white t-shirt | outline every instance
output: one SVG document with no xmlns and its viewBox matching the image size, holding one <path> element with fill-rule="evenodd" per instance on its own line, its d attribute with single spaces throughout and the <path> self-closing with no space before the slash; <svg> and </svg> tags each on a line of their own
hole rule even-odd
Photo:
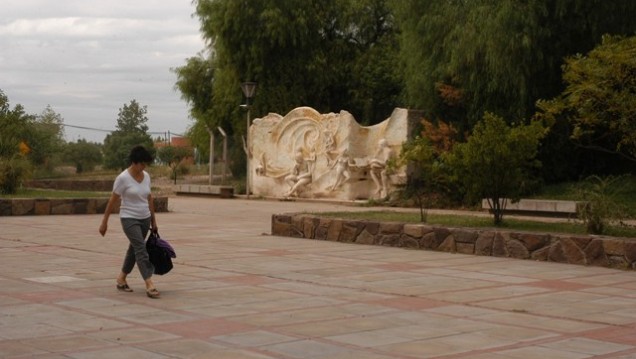
<svg viewBox="0 0 636 359">
<path fill-rule="evenodd" d="M 114 183 L 113 192 L 121 197 L 121 204 L 119 214 L 120 218 L 128 218 L 143 219 L 151 217 L 148 201 L 148 197 L 151 193 L 150 176 L 146 171 L 143 171 L 143 179 L 141 183 L 137 182 L 132 176 L 127 169 L 117 176 Z"/>
</svg>

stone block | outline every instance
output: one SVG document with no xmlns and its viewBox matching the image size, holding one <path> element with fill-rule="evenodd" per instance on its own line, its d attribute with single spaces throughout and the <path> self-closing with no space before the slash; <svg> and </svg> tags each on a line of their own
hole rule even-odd
<svg viewBox="0 0 636 359">
<path fill-rule="evenodd" d="M 627 269 L 631 267 L 631 264 L 627 262 L 627 260 L 622 256 L 610 255 L 612 256 L 608 256 L 608 266 L 614 268 L 623 269 Z"/>
<path fill-rule="evenodd" d="M 104 213 L 109 200 L 110 199 L 104 198 L 99 198 L 95 199 L 95 209 L 96 213 Z M 118 212 L 114 212 L 112 213 L 116 213 Z"/>
<path fill-rule="evenodd" d="M 565 255 L 561 241 L 557 240 L 549 247 L 548 258 L 549 261 L 557 262 L 562 263 L 567 263 L 567 258 Z"/>
<path fill-rule="evenodd" d="M 514 239 L 510 239 L 505 243 L 505 247 L 508 258 L 509 257 L 520 259 L 526 259 L 530 258 L 530 252 L 521 241 Z"/>
<path fill-rule="evenodd" d="M 304 237 L 304 216 L 300 215 L 293 215 L 291 219 L 291 223 L 290 234 L 291 237 L 302 238 Z"/>
<path fill-rule="evenodd" d="M 87 200 L 86 213 L 89 214 L 94 214 L 98 213 L 97 210 L 97 203 L 95 198 L 90 198 L 88 199 Z"/>
<path fill-rule="evenodd" d="M 559 215 L 572 215 L 577 213 L 578 202 L 573 201 L 551 200 L 522 199 L 514 203 L 509 199 L 501 199 L 500 203 L 506 202 L 506 206 L 505 211 L 525 212 L 548 213 Z M 482 199 L 482 208 L 491 210 L 487 199 Z"/>
<path fill-rule="evenodd" d="M 73 214 L 86 214 L 87 212 L 87 204 L 88 200 L 86 199 L 75 199 L 72 201 L 73 209 Z"/>
<path fill-rule="evenodd" d="M 16 216 L 23 215 L 30 215 L 34 214 L 35 210 L 35 199 L 14 199 L 12 202 L 12 215 Z"/>
<path fill-rule="evenodd" d="M 339 241 L 343 226 L 343 221 L 340 219 L 333 219 L 330 223 L 328 228 L 327 235 L 327 240 L 332 241 Z"/>
<path fill-rule="evenodd" d="M 331 219 L 321 218 L 320 217 L 318 225 L 315 230 L 314 235 L 314 239 L 321 240 L 327 240 L 328 236 L 328 230 L 330 225 Z"/>
<path fill-rule="evenodd" d="M 534 260 L 541 261 L 547 261 L 549 257 L 549 253 L 551 248 L 550 246 L 548 246 L 538 249 L 531 253 L 531 254 L 530 258 Z"/>
<path fill-rule="evenodd" d="M 401 242 L 400 239 L 400 234 L 381 234 L 383 235 L 379 235 L 379 240 L 378 238 L 377 244 L 385 246 L 396 247 L 400 247 Z"/>
<path fill-rule="evenodd" d="M 394 234 L 401 233 L 403 229 L 404 225 L 403 223 L 393 222 L 381 222 L 380 224 L 379 233 L 384 234 Z"/>
<path fill-rule="evenodd" d="M 456 240 L 455 244 L 457 253 L 466 254 L 475 254 L 475 244 L 471 243 L 459 242 Z"/>
<path fill-rule="evenodd" d="M 315 230 L 319 222 L 317 218 L 309 216 L 305 216 L 303 222 L 303 227 L 302 229 L 304 238 L 312 239 L 314 238 Z"/>
<path fill-rule="evenodd" d="M 439 243 L 437 243 L 436 236 L 435 232 L 431 232 L 424 234 L 418 242 L 420 243 L 420 248 L 429 249 L 436 249 L 439 245 Z"/>
<path fill-rule="evenodd" d="M 607 255 L 618 256 L 625 256 L 625 241 L 621 239 L 607 238 L 603 238 L 603 244 L 604 250 Z"/>
<path fill-rule="evenodd" d="M 587 259 L 584 251 L 570 238 L 563 237 L 560 240 L 565 258 L 566 258 L 568 263 L 573 264 L 587 264 Z"/>
<path fill-rule="evenodd" d="M 603 241 L 599 239 L 592 239 L 584 249 L 585 257 L 588 265 L 602 266 L 608 266 L 608 260 L 603 247 Z"/>
<path fill-rule="evenodd" d="M 51 214 L 56 215 L 63 215 L 72 214 L 74 213 L 73 200 L 65 199 L 54 199 L 52 200 L 51 201 Z"/>
<path fill-rule="evenodd" d="M 584 249 L 592 240 L 592 238 L 588 236 L 588 237 L 573 236 L 569 236 L 570 240 L 572 240 L 579 248 Z"/>
<path fill-rule="evenodd" d="M 370 245 L 375 244 L 375 237 L 374 235 L 370 233 L 365 229 L 359 234 L 355 240 L 355 243 L 361 244 L 365 244 Z"/>
<path fill-rule="evenodd" d="M 509 237 L 507 233 L 501 233 L 499 232 L 495 234 L 492 247 L 492 255 L 496 257 L 506 257 L 508 254 L 506 248 L 506 241 Z"/>
<path fill-rule="evenodd" d="M 636 241 L 632 239 L 628 239 L 630 240 L 625 240 L 624 246 L 625 256 L 626 260 L 631 263 L 636 262 Z"/>
<path fill-rule="evenodd" d="M 272 235 L 279 236 L 291 236 L 291 215 L 273 215 L 272 218 Z"/>
<path fill-rule="evenodd" d="M 493 243 L 495 235 L 495 232 L 486 231 L 488 232 L 481 232 L 478 236 L 477 241 L 476 239 L 474 253 L 478 255 L 489 256 L 491 255 L 493 247 Z"/>
<path fill-rule="evenodd" d="M 421 238 L 423 233 L 423 226 L 419 224 L 405 224 L 403 228 L 403 232 L 404 234 L 414 238 Z"/>
<path fill-rule="evenodd" d="M 414 238 L 406 234 L 402 234 L 400 237 L 400 247 L 402 247 L 414 249 L 419 249 L 420 247 L 420 243 L 419 238 Z"/>
<path fill-rule="evenodd" d="M 352 243 L 356 241 L 358 233 L 358 229 L 357 222 L 349 221 L 345 221 L 342 226 L 341 231 L 339 238 L 339 241 L 344 242 Z"/>
<path fill-rule="evenodd" d="M 554 201 L 556 202 L 555 207 L 555 211 L 561 213 L 567 213 L 576 214 L 578 205 L 577 202 L 569 201 Z"/>
<path fill-rule="evenodd" d="M 544 247 L 550 243 L 550 235 L 546 234 L 534 233 L 511 233 L 510 237 L 518 240 L 523 243 L 526 248 L 531 252 Z"/>
<path fill-rule="evenodd" d="M 179 184 L 173 186 L 173 191 L 179 195 L 181 194 L 198 195 L 203 195 L 218 196 L 222 198 L 229 198 L 233 197 L 233 193 L 234 189 L 232 186 L 214 185 L 208 185 L 186 184 Z"/>
<path fill-rule="evenodd" d="M 378 235 L 376 234 L 380 233 L 380 224 L 379 222 L 371 221 L 366 221 L 368 222 L 364 222 L 364 229 L 373 235 Z"/>
<path fill-rule="evenodd" d="M 438 248 L 444 241 L 448 237 L 452 234 L 451 233 L 449 229 L 441 227 L 434 227 L 434 233 L 435 235 L 431 244 L 431 248 Z"/>
<path fill-rule="evenodd" d="M 34 214 L 37 215 L 49 215 L 51 211 L 51 205 L 50 200 L 46 199 L 36 199 L 35 202 Z"/>
<path fill-rule="evenodd" d="M 0 216 L 11 216 L 12 214 L 12 200 L 8 199 L 0 199 Z"/>
<path fill-rule="evenodd" d="M 437 248 L 437 250 L 444 252 L 456 253 L 457 249 L 455 241 L 452 235 L 448 235 Z"/>
<path fill-rule="evenodd" d="M 460 243 L 466 243 L 473 244 L 473 246 L 475 242 L 478 237 L 478 233 L 474 230 L 456 229 L 452 229 L 451 232 L 454 238 L 455 242 Z"/>
</svg>

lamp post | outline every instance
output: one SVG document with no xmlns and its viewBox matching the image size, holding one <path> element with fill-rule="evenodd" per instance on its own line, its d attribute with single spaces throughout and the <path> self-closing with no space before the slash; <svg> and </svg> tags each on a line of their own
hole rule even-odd
<svg viewBox="0 0 636 359">
<path fill-rule="evenodd" d="M 246 195 L 248 199 L 250 195 L 250 164 L 249 141 L 250 115 L 250 100 L 254 95 L 256 89 L 257 83 L 255 82 L 244 82 L 240 85 L 244 95 L 246 99 L 246 104 L 241 106 L 247 108 L 246 125 L 245 145 L 246 159 Z"/>
</svg>

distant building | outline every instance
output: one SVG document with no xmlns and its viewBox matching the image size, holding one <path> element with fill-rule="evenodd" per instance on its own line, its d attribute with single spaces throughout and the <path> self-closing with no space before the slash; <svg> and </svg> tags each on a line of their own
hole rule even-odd
<svg viewBox="0 0 636 359">
<path fill-rule="evenodd" d="M 187 148 L 190 155 L 182 160 L 180 164 L 185 164 L 192 165 L 194 162 L 194 150 L 188 137 L 172 135 L 166 139 L 168 140 L 160 138 L 154 141 L 154 148 L 158 149 L 169 146 Z"/>
</svg>

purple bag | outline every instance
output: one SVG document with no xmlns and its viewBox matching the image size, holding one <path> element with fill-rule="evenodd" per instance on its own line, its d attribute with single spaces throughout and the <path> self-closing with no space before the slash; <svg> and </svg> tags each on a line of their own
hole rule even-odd
<svg viewBox="0 0 636 359">
<path fill-rule="evenodd" d="M 158 232 L 156 232 L 156 245 L 160 248 L 164 250 L 169 254 L 171 258 L 176 258 L 176 253 L 171 245 L 165 240 L 160 237 Z"/>
<path fill-rule="evenodd" d="M 154 274 L 162 275 L 168 273 L 173 267 L 172 258 L 177 258 L 174 250 L 168 242 L 160 238 L 158 233 L 154 232 L 151 232 L 146 243 L 146 248 L 150 261 L 154 267 Z"/>
</svg>

